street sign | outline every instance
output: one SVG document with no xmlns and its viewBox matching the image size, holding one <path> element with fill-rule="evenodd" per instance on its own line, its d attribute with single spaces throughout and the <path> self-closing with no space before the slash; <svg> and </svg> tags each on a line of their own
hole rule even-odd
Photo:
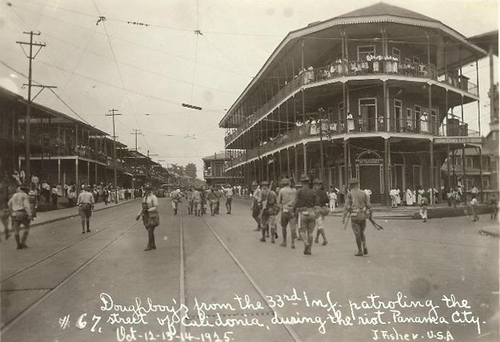
<svg viewBox="0 0 500 342">
<path fill-rule="evenodd" d="M 435 138 L 434 139 L 434 143 L 437 144 L 482 144 L 484 138 L 480 137 L 437 137 Z"/>
</svg>

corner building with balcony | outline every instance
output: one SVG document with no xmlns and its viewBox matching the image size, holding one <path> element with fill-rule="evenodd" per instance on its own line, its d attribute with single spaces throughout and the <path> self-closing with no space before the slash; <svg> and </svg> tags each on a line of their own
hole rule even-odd
<svg viewBox="0 0 500 342">
<path fill-rule="evenodd" d="M 350 177 L 359 179 L 361 188 L 372 190 L 372 202 L 388 204 L 390 187 L 397 186 L 403 192 L 407 189 L 434 188 L 440 191 L 443 180 L 440 170 L 449 150 L 462 148 L 468 144 L 481 144 L 479 133 L 470 131 L 464 119 L 464 105 L 476 102 L 478 115 L 480 110 L 478 91 L 477 61 L 487 55 L 485 51 L 467 41 L 465 37 L 453 29 L 432 18 L 395 6 L 380 3 L 324 21 L 313 23 L 304 28 L 290 32 L 274 51 L 259 72 L 220 121 L 219 126 L 226 129 L 225 146 L 232 157 L 227 172 L 241 173 L 248 185 L 253 180 L 278 180 L 283 176 L 290 176 L 296 181 L 304 172 L 311 177 L 323 179 L 326 186 L 333 185 L 344 190 Z M 476 66 L 475 79 L 465 77 L 461 68 L 471 64 Z"/>
</svg>

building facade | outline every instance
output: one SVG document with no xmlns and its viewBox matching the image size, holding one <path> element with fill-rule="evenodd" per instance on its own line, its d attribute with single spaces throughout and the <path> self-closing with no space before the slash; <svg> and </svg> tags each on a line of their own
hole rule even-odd
<svg viewBox="0 0 500 342">
<path fill-rule="evenodd" d="M 153 182 L 158 185 L 166 181 L 165 175 L 169 173 L 157 163 L 144 155 L 145 161 L 141 161 L 139 170 L 131 157 L 126 145 L 116 141 L 116 159 L 113 158 L 113 139 L 106 133 L 82 121 L 73 118 L 65 114 L 35 103 L 31 103 L 31 114 L 29 139 L 27 139 L 26 110 L 28 103 L 23 97 L 0 87 L 0 166 L 1 176 L 10 175 L 17 173 L 24 176 L 20 181 L 28 181 L 30 175 L 26 175 L 26 143 L 30 145 L 29 159 L 31 174 L 37 176 L 41 182 L 45 181 L 52 185 L 59 184 L 89 184 L 93 185 L 101 183 L 114 184 L 114 169 L 117 168 L 117 185 L 121 187 L 134 187 L 135 177 L 140 178 L 139 187 L 146 181 Z"/>
<path fill-rule="evenodd" d="M 208 186 L 221 185 L 238 185 L 242 184 L 243 178 L 242 173 L 235 170 L 232 172 L 227 172 L 227 169 L 232 156 L 226 152 L 216 153 L 212 155 L 202 158 L 204 164 L 203 171 L 204 178 Z"/>
<path fill-rule="evenodd" d="M 466 64 L 475 63 L 486 55 L 485 51 L 468 41 L 456 31 L 436 20 L 395 6 L 380 3 L 329 20 L 313 23 L 304 28 L 290 32 L 275 50 L 255 77 L 220 121 L 219 126 L 226 129 L 225 147 L 231 158 L 226 172 L 240 172 L 244 177 L 245 185 L 254 180 L 276 180 L 285 175 L 297 180 L 304 173 L 311 177 L 323 179 L 324 183 L 346 190 L 349 178 L 359 179 L 362 188 L 371 189 L 373 203 L 388 203 L 390 187 L 397 187 L 401 189 L 434 188 L 440 191 L 442 183 L 440 170 L 449 150 L 460 149 L 466 145 L 483 143 L 479 133 L 470 130 L 464 118 L 464 104 L 476 103 L 479 116 L 478 76 L 470 80 L 461 70 Z"/>
</svg>

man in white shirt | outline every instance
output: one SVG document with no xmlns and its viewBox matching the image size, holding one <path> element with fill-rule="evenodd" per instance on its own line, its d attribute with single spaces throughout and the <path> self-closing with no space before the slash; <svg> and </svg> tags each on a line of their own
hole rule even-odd
<svg viewBox="0 0 500 342">
<path fill-rule="evenodd" d="M 231 214 L 232 208 L 233 189 L 231 186 L 228 186 L 225 190 L 226 200 L 226 204 L 227 214 Z"/>
<path fill-rule="evenodd" d="M 12 219 L 12 227 L 15 233 L 15 237 L 17 244 L 17 249 L 23 249 L 27 248 L 26 242 L 29 232 L 31 217 L 31 207 L 29 201 L 29 197 L 26 192 L 29 189 L 18 186 L 15 193 L 8 202 L 8 207 L 10 211 Z M 21 225 L 25 226 L 22 238 L 20 236 Z"/>
<path fill-rule="evenodd" d="M 79 208 L 79 214 L 81 218 L 82 234 L 85 234 L 85 225 L 86 227 L 86 232 L 89 233 L 90 231 L 90 218 L 92 214 L 92 210 L 94 205 L 94 196 L 89 190 L 86 185 L 82 185 L 82 190 L 78 197 L 77 201 L 77 205 Z"/>
</svg>

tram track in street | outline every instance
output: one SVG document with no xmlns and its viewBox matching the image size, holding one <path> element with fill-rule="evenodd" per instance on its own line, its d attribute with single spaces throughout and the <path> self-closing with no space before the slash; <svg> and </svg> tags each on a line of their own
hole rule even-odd
<svg viewBox="0 0 500 342">
<path fill-rule="evenodd" d="M 269 316 L 274 315 L 279 318 L 283 317 L 280 311 L 275 307 L 270 304 L 265 293 L 253 277 L 247 270 L 242 263 L 230 249 L 217 232 L 203 216 L 200 216 L 199 219 L 215 238 L 219 246 L 221 246 L 230 259 L 238 268 L 252 287 L 264 301 L 264 305 L 268 308 L 267 312 L 254 313 L 250 312 L 246 313 L 238 313 L 220 314 L 221 317 L 254 316 Z M 180 292 L 181 298 L 181 303 L 185 304 L 187 300 L 185 274 L 185 260 L 184 255 L 185 251 L 184 246 L 184 227 L 182 210 L 179 211 L 181 215 L 180 222 L 180 235 L 181 265 L 180 267 L 181 273 L 180 277 L 181 281 L 181 287 Z M 303 341 L 291 326 L 284 324 L 282 326 L 293 341 L 298 342 Z M 186 327 L 182 324 L 180 324 L 181 334 L 186 332 Z M 188 318 L 192 320 L 198 318 L 195 316 L 191 316 Z M 215 317 L 208 314 L 204 317 Z"/>
<path fill-rule="evenodd" d="M 18 270 L 13 272 L 5 277 L 1 279 L 0 284 L 5 282 L 10 279 L 24 272 L 45 261 L 52 258 L 61 253 L 76 245 L 86 241 L 86 240 L 95 236 L 96 235 L 105 231 L 112 226 L 108 224 L 110 223 L 106 223 L 94 228 L 93 226 L 93 232 L 84 236 L 80 238 L 68 245 L 61 248 L 50 254 L 43 257 L 27 266 L 24 267 Z"/>
<path fill-rule="evenodd" d="M 43 302 L 53 295 L 63 286 L 69 281 L 89 266 L 101 256 L 105 252 L 117 242 L 125 236 L 130 230 L 138 225 L 141 221 L 136 221 L 131 225 L 129 226 L 114 239 L 77 268 L 71 272 L 52 288 L 47 289 L 45 293 L 36 300 L 13 317 L 1 327 L 0 332 L 4 334 L 17 323 Z M 75 243 L 63 249 L 65 250 L 76 244 Z M 76 243 L 86 240 L 84 238 Z M 51 257 L 45 257 L 45 261 Z M 97 234 L 97 232 L 88 237 Z M 53 253 L 52 257 L 57 255 Z M 37 264 L 43 261 L 44 260 L 37 262 Z M 25 269 L 33 267 L 33 265 Z M 62 250 L 58 252 L 59 254 Z M 17 272 L 18 274 L 22 272 Z"/>
</svg>

